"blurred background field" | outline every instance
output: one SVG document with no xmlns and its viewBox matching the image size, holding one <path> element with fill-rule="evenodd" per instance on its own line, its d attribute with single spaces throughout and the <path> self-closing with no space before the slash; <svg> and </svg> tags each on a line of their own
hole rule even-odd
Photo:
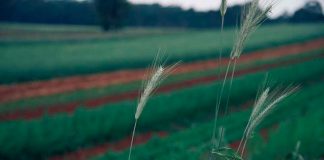
<svg viewBox="0 0 324 160">
<path fill-rule="evenodd" d="M 226 53 L 229 53 L 232 46 L 234 34 L 234 29 L 229 29 L 225 30 L 222 45 L 216 42 L 220 35 L 218 31 L 193 31 L 171 32 L 160 30 L 147 30 L 146 33 L 136 30 L 115 33 L 109 34 L 115 38 L 107 38 L 100 40 L 83 40 L 75 41 L 63 40 L 52 42 L 41 41 L 37 42 L 14 42 L 6 43 L 0 46 L 2 52 L 1 57 L 1 83 L 30 81 L 32 80 L 49 79 L 53 77 L 58 77 L 102 72 L 120 69 L 135 68 L 142 68 L 149 65 L 154 57 L 153 53 L 157 53 L 159 49 L 165 48 L 166 52 L 170 52 L 169 63 L 180 60 L 184 62 L 214 58 L 219 55 L 214 51 L 223 46 Z M 257 31 L 247 45 L 246 52 L 260 49 L 318 38 L 323 36 L 324 32 L 322 29 L 324 25 L 318 24 L 299 25 L 274 25 L 265 27 Z M 49 34 L 58 35 L 63 31 L 49 30 Z M 97 35 L 90 34 L 97 38 L 102 38 L 99 33 L 92 32 Z M 76 29 L 78 33 L 85 33 Z M 68 27 L 65 32 L 70 32 Z M 135 37 L 131 37 L 135 34 L 139 35 Z"/>
<path fill-rule="evenodd" d="M 44 24 L 39 24 L 23 23 L 25 24 L 17 23 L 0 23 L 1 42 L 16 42 L 20 43 L 27 42 L 40 42 L 75 41 L 86 41 L 107 39 L 120 38 L 124 38 L 139 37 L 147 35 L 154 35 L 176 33 L 180 32 L 184 29 L 170 28 L 166 29 L 158 28 L 125 28 L 119 31 L 104 33 L 96 26 L 72 25 L 64 25 L 56 24 L 58 25 Z"/>
<path fill-rule="evenodd" d="M 231 1 L 225 21 L 225 29 L 221 35 L 220 28 L 219 2 L 215 2 L 216 8 L 202 10 L 193 4 L 192 9 L 188 9 L 180 2 L 174 6 L 168 6 L 159 1 L 152 5 L 150 1 L 98 0 L 75 1 L 71 0 L 7 0 L 0 3 L 0 159 L 99 159 L 118 160 L 127 158 L 136 104 L 147 67 L 151 64 L 154 58 L 159 51 L 165 55 L 167 64 L 182 61 L 177 68 L 155 93 L 145 109 L 139 123 L 132 159 L 144 160 L 191 159 L 207 159 L 217 93 L 226 70 L 226 66 L 233 44 L 238 23 L 238 18 L 245 1 Z M 247 148 L 246 159 L 285 159 L 293 151 L 297 142 L 301 142 L 300 153 L 305 159 L 321 159 L 324 155 L 324 130 L 323 126 L 324 118 L 324 88 L 323 84 L 324 66 L 324 16 L 321 1 L 306 1 L 300 6 L 295 6 L 294 11 L 289 8 L 274 11 L 267 21 L 250 38 L 238 63 L 230 98 L 230 114 L 220 118 L 220 123 L 226 127 L 225 139 L 229 146 L 237 148 L 258 90 L 264 79 L 265 75 L 269 75 L 269 86 L 301 85 L 299 91 L 278 106 L 277 110 L 261 125 Z M 223 52 L 222 63 L 218 63 L 220 48 Z M 287 0 L 277 5 L 285 4 Z M 227 89 L 224 94 L 230 94 Z"/>
</svg>

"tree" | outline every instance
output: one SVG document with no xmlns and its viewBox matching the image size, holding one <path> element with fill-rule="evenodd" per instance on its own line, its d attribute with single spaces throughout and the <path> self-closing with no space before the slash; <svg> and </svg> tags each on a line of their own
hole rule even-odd
<svg viewBox="0 0 324 160">
<path fill-rule="evenodd" d="M 113 29 L 117 29 L 121 27 L 122 25 L 122 19 L 126 14 L 129 7 L 129 5 L 126 0 L 94 0 L 95 5 L 99 18 L 101 24 L 104 31 L 112 30 Z"/>
<path fill-rule="evenodd" d="M 308 22 L 323 22 L 324 18 L 324 16 L 322 12 L 322 8 L 320 3 L 316 1 L 311 1 L 307 3 L 306 4 L 303 8 L 302 8 L 296 11 L 291 19 L 292 22 L 297 22 L 301 23 Z"/>
</svg>

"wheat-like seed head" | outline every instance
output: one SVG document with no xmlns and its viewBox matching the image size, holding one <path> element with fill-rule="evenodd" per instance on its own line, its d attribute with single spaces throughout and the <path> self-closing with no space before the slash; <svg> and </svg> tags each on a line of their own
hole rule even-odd
<svg viewBox="0 0 324 160">
<path fill-rule="evenodd" d="M 176 67 L 180 62 L 179 62 L 167 67 L 164 67 L 164 64 L 159 64 L 161 60 L 158 56 L 157 56 L 151 68 L 151 70 L 149 74 L 147 76 L 148 80 L 143 82 L 143 89 L 140 96 L 137 107 L 135 115 L 135 119 L 138 120 L 149 98 L 153 93 L 158 86 L 160 85 L 163 80 L 167 78 L 168 75 L 172 72 L 173 72 Z"/>
<path fill-rule="evenodd" d="M 254 114 L 253 111 L 250 118 L 249 124 L 247 127 L 246 138 L 250 138 L 255 128 L 260 124 L 262 120 L 274 110 L 277 105 L 278 104 L 293 93 L 299 88 L 297 87 L 292 87 L 294 88 L 289 87 L 280 93 L 278 92 L 273 93 L 269 96 L 265 96 L 269 91 L 268 89 L 263 92 L 259 99 L 260 99 L 260 103 L 257 103 L 255 104 L 260 106 L 254 106 L 259 108 L 258 109 L 254 109 Z M 264 100 L 261 101 L 261 98 L 262 99 Z M 259 111 L 255 111 L 255 110 L 257 110 Z"/>
<path fill-rule="evenodd" d="M 242 20 L 239 32 L 238 33 L 235 43 L 231 52 L 231 59 L 239 58 L 242 53 L 245 43 L 251 33 L 255 31 L 263 21 L 267 18 L 267 14 L 270 12 L 273 7 L 273 5 L 272 0 L 268 5 L 265 10 L 260 10 L 258 6 L 260 0 L 253 0 L 249 6 L 248 7 L 242 14 Z"/>
<path fill-rule="evenodd" d="M 226 13 L 227 9 L 227 0 L 222 0 L 220 10 L 221 16 L 224 17 Z"/>
<path fill-rule="evenodd" d="M 160 82 L 164 73 L 165 69 L 163 66 L 159 66 L 158 68 L 151 77 L 147 83 L 143 92 L 140 97 L 140 98 L 135 115 L 135 119 L 138 119 L 140 116 L 149 97 Z"/>
<path fill-rule="evenodd" d="M 261 95 L 256 102 L 252 112 L 251 115 L 250 120 L 255 118 L 255 117 L 261 110 L 263 106 L 263 105 L 268 97 L 270 88 L 267 88 Z"/>
</svg>

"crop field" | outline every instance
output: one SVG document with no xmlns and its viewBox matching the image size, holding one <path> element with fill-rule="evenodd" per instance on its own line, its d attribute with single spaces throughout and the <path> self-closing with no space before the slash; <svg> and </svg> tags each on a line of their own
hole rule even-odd
<svg viewBox="0 0 324 160">
<path fill-rule="evenodd" d="M 203 160 L 208 159 L 214 123 L 215 105 L 218 100 L 218 89 L 224 87 L 223 81 L 228 82 L 224 77 L 228 72 L 227 64 L 232 60 L 230 55 L 235 39 L 235 28 L 227 28 L 222 33 L 217 30 L 153 29 L 138 29 L 128 28 L 110 33 L 102 34 L 92 27 L 76 26 L 60 26 L 0 23 L 0 159 L 17 159 L 82 160 L 86 159 L 101 160 L 123 160 L 128 158 L 136 107 L 139 100 L 143 80 L 147 79 L 147 67 L 151 64 L 159 50 L 165 55 L 166 65 L 181 61 L 165 80 L 160 84 L 148 101 L 138 122 L 132 153 L 132 160 Z M 298 90 L 276 106 L 272 113 L 257 127 L 253 137 L 249 141 L 243 156 L 247 159 L 257 160 L 264 159 L 284 159 L 295 150 L 296 144 L 300 143 L 299 153 L 306 159 L 321 159 L 324 155 L 324 123 L 324 24 L 317 24 L 294 24 L 264 25 L 250 37 L 237 64 L 229 90 L 227 83 L 219 101 L 221 106 L 229 105 L 228 111 L 221 107 L 218 124 L 225 127 L 224 144 L 237 150 L 247 124 L 261 86 L 267 77 L 267 86 L 272 87 L 298 86 Z M 219 60 L 220 47 L 224 56 Z"/>
<path fill-rule="evenodd" d="M 147 36 L 136 38 L 125 38 L 122 40 L 118 38 L 107 39 L 109 40 L 70 42 L 72 41 L 46 42 L 20 42 L 4 43 L 0 45 L 1 56 L 0 59 L 0 74 L 1 78 L 0 83 L 6 84 L 16 82 L 21 82 L 44 79 L 49 79 L 52 77 L 61 77 L 71 75 L 76 75 L 128 68 L 147 67 L 153 59 L 155 54 L 160 48 L 168 52 L 168 62 L 181 61 L 185 62 L 197 60 L 202 60 L 219 56 L 217 53 L 221 44 L 216 42 L 220 35 L 218 31 L 190 31 L 188 32 L 182 32 L 171 34 L 162 34 L 155 36 Z M 324 34 L 323 25 L 280 25 L 278 26 L 270 26 L 262 28 L 256 32 L 248 43 L 245 50 L 246 52 L 264 48 L 322 37 Z M 224 31 L 222 46 L 224 49 L 224 53 L 228 53 L 232 47 L 234 34 L 233 29 L 229 29 Z"/>
</svg>

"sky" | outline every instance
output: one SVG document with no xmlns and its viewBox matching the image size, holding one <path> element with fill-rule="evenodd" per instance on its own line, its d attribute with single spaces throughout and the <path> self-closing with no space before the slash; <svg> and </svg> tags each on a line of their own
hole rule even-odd
<svg viewBox="0 0 324 160">
<path fill-rule="evenodd" d="M 163 6 L 179 6 L 184 9 L 187 9 L 192 8 L 198 11 L 202 11 L 215 10 L 219 8 L 221 1 L 222 0 L 127 0 L 135 4 L 149 4 L 158 3 L 162 5 Z M 276 0 L 277 4 L 274 8 L 272 12 L 269 16 L 274 18 L 279 16 L 283 14 L 284 12 L 288 12 L 288 14 L 293 14 L 296 10 L 300 8 L 307 2 L 313 0 Z M 230 5 L 246 3 L 246 2 L 250 0 L 228 0 L 228 4 Z M 324 0 L 318 0 L 321 4 L 323 8 L 324 5 Z M 265 2 L 269 1 L 270 0 L 261 0 Z"/>
</svg>

